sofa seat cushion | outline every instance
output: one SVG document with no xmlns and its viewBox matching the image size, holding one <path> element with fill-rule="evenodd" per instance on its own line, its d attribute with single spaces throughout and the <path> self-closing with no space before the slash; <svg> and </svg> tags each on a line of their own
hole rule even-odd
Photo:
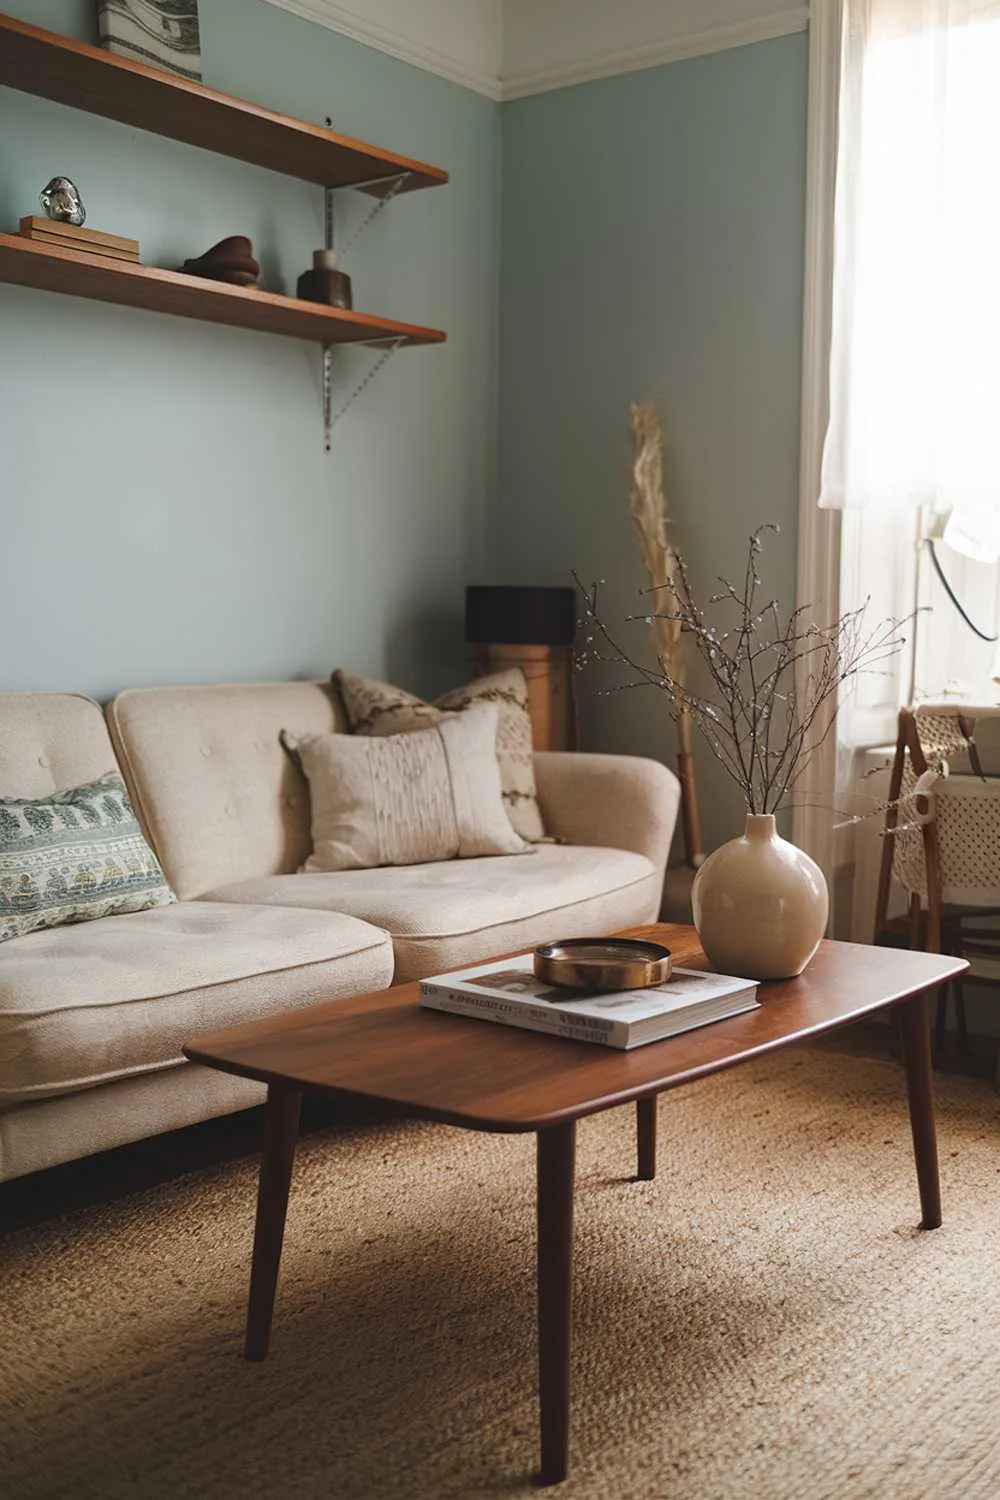
<svg viewBox="0 0 1000 1500">
<path fill-rule="evenodd" d="M 197 1033 L 335 998 L 382 988 L 392 980 L 393 956 L 388 935 L 352 917 L 324 911 L 212 903 L 180 903 L 136 913 L 25 935 L 5 943 L 0 958 L 0 1107 L 68 1092 L 183 1063 L 181 1044 Z"/>
<path fill-rule="evenodd" d="M 593 935 L 656 919 L 660 900 L 659 881 L 653 865 L 645 856 L 618 849 L 539 845 L 531 858 L 507 856 L 359 871 L 269 877 L 221 887 L 207 894 L 206 900 L 321 908 L 349 913 L 391 933 L 395 949 L 397 982 L 417 978 L 557 938 Z"/>
</svg>

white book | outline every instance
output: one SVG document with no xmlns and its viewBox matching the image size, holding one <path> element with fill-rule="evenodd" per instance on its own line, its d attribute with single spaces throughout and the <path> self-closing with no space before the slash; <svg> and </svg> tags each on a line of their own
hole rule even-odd
<svg viewBox="0 0 1000 1500">
<path fill-rule="evenodd" d="M 757 1008 L 755 981 L 677 967 L 664 985 L 611 993 L 583 992 L 549 984 L 535 977 L 531 954 L 428 978 L 420 983 L 421 1006 L 626 1050 Z"/>
</svg>

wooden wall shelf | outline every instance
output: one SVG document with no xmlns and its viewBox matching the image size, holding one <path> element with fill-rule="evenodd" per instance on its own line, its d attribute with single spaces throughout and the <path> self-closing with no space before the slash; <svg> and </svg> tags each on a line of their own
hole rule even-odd
<svg viewBox="0 0 1000 1500">
<path fill-rule="evenodd" d="M 387 183 L 407 172 L 402 191 L 446 184 L 449 175 L 438 168 L 367 145 L 179 77 L 5 15 L 0 15 L 0 83 L 14 88 L 325 187 L 361 186 L 378 195 L 380 182 Z"/>
<path fill-rule="evenodd" d="M 178 272 L 46 246 L 18 235 L 0 234 L 0 281 L 190 318 L 314 341 L 323 344 L 388 344 L 401 339 L 406 347 L 443 342 L 446 336 L 442 331 L 346 310 L 336 309 L 273 293 L 224 284 Z"/>
</svg>

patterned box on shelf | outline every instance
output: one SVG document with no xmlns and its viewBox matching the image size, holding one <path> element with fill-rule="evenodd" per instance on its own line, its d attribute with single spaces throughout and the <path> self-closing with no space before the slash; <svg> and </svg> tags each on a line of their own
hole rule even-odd
<svg viewBox="0 0 1000 1500">
<path fill-rule="evenodd" d="M 102 46 L 115 54 L 173 72 L 194 81 L 201 81 L 200 35 L 197 0 L 99 0 L 99 33 Z"/>
</svg>

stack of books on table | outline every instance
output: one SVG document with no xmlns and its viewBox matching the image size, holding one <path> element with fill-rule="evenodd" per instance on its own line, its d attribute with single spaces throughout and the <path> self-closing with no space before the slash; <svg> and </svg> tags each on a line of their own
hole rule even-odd
<svg viewBox="0 0 1000 1500">
<path fill-rule="evenodd" d="M 610 993 L 574 990 L 554 986 L 534 977 L 532 956 L 528 955 L 424 979 L 420 986 L 420 1004 L 425 1007 L 626 1050 L 758 1008 L 755 981 L 713 973 L 675 968 L 669 980 L 661 986 Z"/>
<path fill-rule="evenodd" d="M 38 216 L 28 216 L 20 220 L 20 234 L 35 242 L 61 249 L 67 249 L 118 261 L 129 261 L 135 263 L 139 262 L 139 241 Z"/>
</svg>

